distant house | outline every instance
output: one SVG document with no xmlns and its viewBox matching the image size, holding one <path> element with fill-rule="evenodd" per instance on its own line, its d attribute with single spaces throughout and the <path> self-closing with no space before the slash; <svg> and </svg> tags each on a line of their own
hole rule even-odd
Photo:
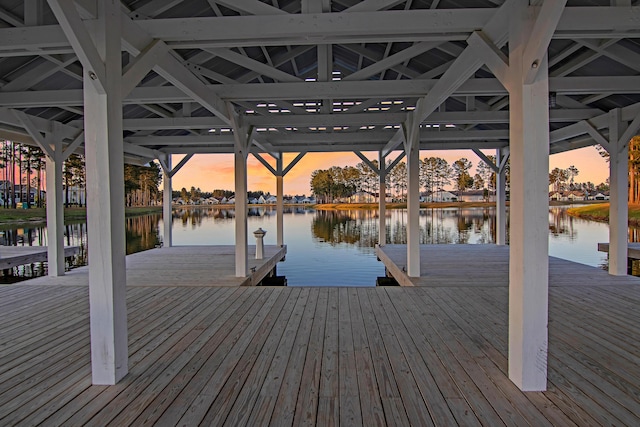
<svg viewBox="0 0 640 427">
<path fill-rule="evenodd" d="M 373 203 L 375 200 L 374 196 L 370 193 L 361 191 L 362 192 L 357 192 L 348 198 L 348 202 L 351 203 Z"/>
<path fill-rule="evenodd" d="M 563 196 L 562 193 L 555 191 L 553 191 L 549 193 L 549 200 L 554 201 L 558 201 L 563 200 Z"/>
<path fill-rule="evenodd" d="M 433 193 L 427 197 L 427 201 L 432 202 L 449 202 L 458 201 L 458 196 L 450 191 L 440 190 Z"/>
<path fill-rule="evenodd" d="M 586 195 L 584 192 L 575 190 L 567 192 L 566 196 L 567 200 L 572 201 L 582 201 L 586 200 Z"/>
<path fill-rule="evenodd" d="M 232 197 L 228 199 L 226 201 L 227 204 L 235 204 L 235 197 Z"/>
<path fill-rule="evenodd" d="M 472 190 L 453 192 L 457 197 L 459 201 L 466 202 L 479 202 L 488 201 L 495 201 L 495 192 L 491 191 L 488 192 L 488 196 L 485 196 L 485 189 L 480 189 L 478 190 Z"/>
<path fill-rule="evenodd" d="M 594 197 L 594 200 L 601 200 L 599 201 L 609 200 L 609 194 L 607 193 L 598 192 Z"/>
<path fill-rule="evenodd" d="M 266 203 L 269 204 L 273 204 L 277 203 L 277 197 L 273 195 L 271 195 L 266 198 Z"/>
<path fill-rule="evenodd" d="M 217 199 L 213 197 L 208 197 L 210 198 L 205 199 L 203 203 L 206 205 L 216 205 L 220 203 L 221 202 Z"/>
<path fill-rule="evenodd" d="M 258 199 L 256 198 L 252 198 L 248 200 L 249 204 L 256 204 L 258 203 Z"/>
<path fill-rule="evenodd" d="M 257 200 L 256 204 L 264 204 L 266 203 L 266 199 L 261 195 Z"/>
</svg>

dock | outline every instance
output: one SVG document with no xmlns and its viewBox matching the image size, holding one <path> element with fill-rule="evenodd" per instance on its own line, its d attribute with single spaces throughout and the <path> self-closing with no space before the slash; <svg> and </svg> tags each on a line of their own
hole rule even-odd
<svg viewBox="0 0 640 427">
<path fill-rule="evenodd" d="M 127 291 L 129 342 L 129 374 L 115 386 L 91 386 L 87 286 L 61 286 L 51 283 L 0 286 L 0 425 L 179 425 L 347 425 L 351 426 L 394 425 L 524 425 L 547 426 L 584 425 L 640 425 L 640 278 L 621 280 L 579 264 L 552 261 L 552 285 L 549 290 L 549 332 L 548 391 L 522 393 L 507 376 L 508 288 L 500 272 L 508 262 L 501 247 L 460 245 L 455 270 L 424 259 L 427 274 L 444 279 L 427 286 L 362 288 L 185 286 L 130 286 Z M 496 270 L 493 279 L 482 280 L 483 274 Z M 483 260 L 489 264 L 481 271 L 473 271 Z M 581 276 L 571 284 L 571 276 L 582 271 Z"/>
<path fill-rule="evenodd" d="M 47 260 L 47 246 L 0 246 L 0 270 L 7 269 L 22 265 L 48 261 Z M 64 247 L 64 256 L 67 257 L 73 256 L 79 253 L 80 248 L 78 246 Z"/>
<path fill-rule="evenodd" d="M 627 243 L 627 258 L 635 260 L 640 260 L 640 243 Z M 609 243 L 598 243 L 597 247 L 599 252 L 604 252 L 609 253 Z"/>
<path fill-rule="evenodd" d="M 127 274 L 127 287 L 148 286 L 256 286 L 276 268 L 276 264 L 286 257 L 287 246 L 264 245 L 264 258 L 260 260 L 255 259 L 255 246 L 249 246 L 249 262 L 250 274 L 246 277 L 235 277 L 235 247 L 231 245 L 219 245 L 215 246 L 177 246 L 158 248 L 132 254 L 126 256 Z M 29 280 L 28 284 L 35 285 L 88 286 L 89 268 L 85 266 L 70 271 L 60 277 L 42 277 Z"/>
<path fill-rule="evenodd" d="M 421 277 L 409 277 L 404 270 L 407 257 L 405 245 L 385 245 L 376 248 L 376 253 L 388 272 L 402 286 L 480 287 L 487 286 L 508 286 L 509 270 L 509 246 L 487 245 L 454 245 L 441 244 L 437 245 L 420 245 Z M 549 256 L 549 286 L 570 286 L 591 285 L 601 283 L 627 285 L 640 285 L 640 278 L 631 276 L 611 276 L 603 269 Z"/>
</svg>

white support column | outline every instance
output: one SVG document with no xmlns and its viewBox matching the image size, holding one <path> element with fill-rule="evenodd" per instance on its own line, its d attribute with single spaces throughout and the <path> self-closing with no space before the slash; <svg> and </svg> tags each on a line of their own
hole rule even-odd
<svg viewBox="0 0 640 427">
<path fill-rule="evenodd" d="M 510 97 L 510 154 L 511 162 L 509 304 L 509 377 L 522 391 L 544 391 L 547 385 L 548 255 L 548 175 L 549 155 L 548 64 L 546 53 L 534 63 L 526 60 L 525 50 L 530 39 L 533 21 L 528 14 L 528 2 L 522 2 L 513 8 L 510 25 L 509 89 Z M 524 84 L 532 67 L 539 69 L 529 84 Z"/>
<path fill-rule="evenodd" d="M 507 216 L 506 207 L 506 169 L 503 165 L 503 160 L 506 167 L 506 158 L 504 151 L 501 149 L 496 149 L 496 163 L 498 167 L 498 172 L 496 172 L 496 245 L 506 245 L 506 220 Z"/>
<path fill-rule="evenodd" d="M 276 205 L 276 223 L 277 245 L 281 247 L 284 246 L 283 227 L 284 202 L 283 185 L 284 180 L 283 161 L 283 156 L 281 152 L 279 156 L 276 160 L 276 198 L 277 196 Z"/>
<path fill-rule="evenodd" d="M 610 166 L 610 209 L 609 222 L 610 226 L 609 233 L 609 274 L 614 275 L 627 275 L 628 220 L 628 153 L 629 141 L 620 140 L 626 124 L 622 122 L 619 109 L 615 109 L 610 112 L 609 138 Z"/>
<path fill-rule="evenodd" d="M 46 181 L 47 201 L 46 206 L 47 228 L 47 243 L 48 275 L 52 277 L 63 276 L 65 271 L 64 250 L 64 240 L 63 236 L 64 230 L 63 187 L 63 160 L 62 140 L 54 133 L 48 133 L 46 137 L 47 142 L 53 150 L 53 157 L 46 155 Z"/>
<path fill-rule="evenodd" d="M 234 137 L 234 161 L 235 183 L 235 240 L 236 244 L 235 263 L 235 271 L 237 277 L 245 277 L 249 274 L 248 265 L 248 208 L 247 193 L 248 189 L 247 176 L 247 161 L 251 139 L 246 127 L 243 127 L 239 122 L 239 117 L 229 102 L 228 111 L 233 125 Z"/>
<path fill-rule="evenodd" d="M 108 385 L 116 384 L 128 371 L 125 250 L 124 177 L 121 83 L 122 68 L 121 57 L 120 2 L 98 2 L 98 18 L 92 28 L 96 35 L 95 40 L 105 73 L 100 85 L 94 84 L 100 73 L 93 73 L 84 63 L 84 95 L 88 233 L 89 237 L 89 276 L 92 362 L 93 383 Z"/>
<path fill-rule="evenodd" d="M 171 171 L 172 165 L 172 158 L 171 154 L 167 154 L 164 160 L 163 171 L 163 234 L 164 238 L 163 243 L 164 247 L 172 247 L 172 175 Z"/>
<path fill-rule="evenodd" d="M 379 171 L 379 232 L 378 245 L 382 246 L 386 244 L 386 174 L 386 157 L 381 150 L 379 153 L 379 163 L 378 167 Z"/>
<path fill-rule="evenodd" d="M 419 122 L 414 123 L 412 118 L 406 123 L 405 140 L 405 150 L 407 158 L 407 214 L 408 218 L 407 223 L 407 263 L 406 270 L 409 277 L 420 277 L 420 251 L 419 240 L 420 236 L 419 219 L 419 195 L 420 191 L 419 176 Z"/>
</svg>

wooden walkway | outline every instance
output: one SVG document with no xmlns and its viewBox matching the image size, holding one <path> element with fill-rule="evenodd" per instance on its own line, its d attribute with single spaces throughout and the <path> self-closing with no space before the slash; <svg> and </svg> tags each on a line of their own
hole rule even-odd
<svg viewBox="0 0 640 427">
<path fill-rule="evenodd" d="M 507 288 L 498 282 L 482 286 L 366 288 L 156 287 L 141 286 L 128 288 L 129 374 L 116 386 L 91 386 L 89 346 L 88 295 L 87 286 L 13 285 L 0 288 L 0 425 L 204 425 L 254 426 L 323 425 L 373 426 L 486 425 L 495 426 L 640 425 L 640 285 L 599 283 L 550 287 L 549 385 L 545 393 L 522 393 L 507 379 Z M 456 270 L 465 277 L 466 261 Z"/>
<path fill-rule="evenodd" d="M 627 257 L 636 260 L 640 260 L 640 243 L 628 243 L 627 246 L 628 247 L 627 252 Z M 609 243 L 598 243 L 597 247 L 599 252 L 609 252 Z"/>
<path fill-rule="evenodd" d="M 46 262 L 48 257 L 46 246 L 0 246 L 0 270 L 7 269 L 22 265 L 40 262 Z M 67 257 L 73 256 L 79 252 L 79 246 L 64 247 L 64 256 Z"/>
<path fill-rule="evenodd" d="M 260 260 L 255 260 L 255 246 L 249 246 L 249 266 L 252 270 L 248 278 L 240 278 L 235 276 L 235 247 L 230 245 L 220 245 L 216 246 L 177 246 L 153 249 L 128 255 L 126 259 L 127 267 L 127 286 L 254 286 L 267 276 L 286 255 L 286 248 L 273 245 L 264 245 L 264 258 Z M 37 285 L 88 286 L 88 267 L 81 267 L 70 271 L 60 277 L 42 277 L 29 280 L 27 284 Z"/>
<path fill-rule="evenodd" d="M 406 265 L 407 253 L 406 245 L 387 245 L 376 248 L 376 254 L 396 280 L 403 286 L 434 286 L 459 287 L 508 286 L 509 268 L 509 247 L 493 245 L 444 245 L 420 245 L 421 273 L 420 278 L 409 278 L 404 270 Z M 628 276 L 611 276 L 603 269 L 549 256 L 549 286 L 574 286 L 608 284 L 621 284 L 640 285 L 640 277 Z"/>
</svg>

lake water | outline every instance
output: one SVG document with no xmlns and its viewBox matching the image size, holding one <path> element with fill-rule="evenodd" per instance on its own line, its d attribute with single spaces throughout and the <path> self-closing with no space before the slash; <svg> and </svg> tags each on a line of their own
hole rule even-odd
<svg viewBox="0 0 640 427">
<path fill-rule="evenodd" d="M 278 274 L 286 276 L 290 286 L 374 286 L 377 276 L 384 276 L 384 266 L 376 259 L 374 248 L 378 234 L 378 210 L 315 210 L 303 207 L 285 208 L 284 223 L 284 236 L 288 251 L 286 261 L 278 265 Z M 495 242 L 495 208 L 439 208 L 420 210 L 420 244 L 482 244 Z M 606 254 L 597 252 L 597 242 L 608 242 L 608 225 L 572 217 L 566 214 L 566 207 L 551 207 L 549 214 L 549 251 L 550 255 L 594 266 L 606 265 Z M 234 210 L 215 208 L 178 208 L 173 213 L 173 245 L 234 245 Z M 127 219 L 127 254 L 155 247 L 163 238 L 162 216 L 158 214 Z M 249 219 L 250 245 L 254 243 L 252 232 L 259 228 L 267 231 L 264 241 L 268 245 L 276 245 L 276 221 L 275 208 L 250 208 Z M 46 245 L 46 227 L 35 227 L 2 231 L 0 243 L 7 245 Z M 387 210 L 387 243 L 406 244 L 406 210 Z M 66 245 L 81 245 L 83 249 L 79 257 L 72 262 L 77 265 L 86 264 L 86 223 L 66 224 Z M 44 265 L 36 265 L 13 270 L 13 276 L 28 276 L 44 274 Z"/>
</svg>

